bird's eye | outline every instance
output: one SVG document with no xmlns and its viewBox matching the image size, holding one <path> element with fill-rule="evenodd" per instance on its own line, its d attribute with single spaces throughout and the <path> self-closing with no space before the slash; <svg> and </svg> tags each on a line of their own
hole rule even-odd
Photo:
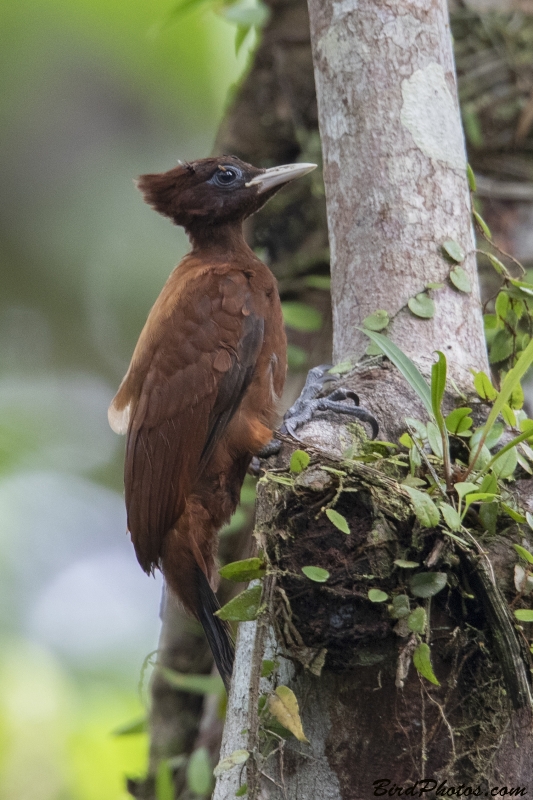
<svg viewBox="0 0 533 800">
<path fill-rule="evenodd" d="M 241 176 L 240 171 L 233 167 L 219 167 L 212 179 L 212 182 L 217 186 L 226 188 L 235 184 Z"/>
</svg>

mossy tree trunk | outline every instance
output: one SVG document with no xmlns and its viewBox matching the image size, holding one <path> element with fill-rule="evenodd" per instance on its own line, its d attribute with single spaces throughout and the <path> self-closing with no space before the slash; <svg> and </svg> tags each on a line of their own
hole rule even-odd
<svg viewBox="0 0 533 800">
<path fill-rule="evenodd" d="M 501 593 L 510 589 L 513 561 L 509 541 L 520 540 L 518 530 L 493 539 L 489 556 L 459 556 L 450 540 L 437 528 L 421 528 L 413 517 L 407 494 L 392 477 L 369 465 L 341 463 L 341 452 L 354 436 L 331 419 L 311 422 L 301 433 L 313 467 L 286 485 L 271 477 L 262 484 L 258 502 L 256 536 L 271 568 L 263 586 L 264 613 L 254 622 L 241 623 L 221 757 L 226 758 L 239 749 L 250 752 L 245 766 L 228 769 L 219 777 L 213 799 L 228 800 L 246 784 L 248 798 L 354 800 L 376 796 L 376 780 L 387 789 L 425 780 L 425 787 L 468 785 L 483 795 L 492 786 L 533 787 L 533 746 L 528 665 Z M 470 392 L 469 368 L 484 369 L 487 364 L 477 283 L 464 150 L 456 93 L 447 8 L 443 0 L 399 0 L 384 5 L 373 0 L 309 1 L 332 259 L 334 359 L 361 359 L 367 342 L 357 327 L 377 309 L 390 317 L 389 335 L 428 374 L 435 348 L 447 354 L 451 378 L 463 391 Z M 409 591 L 410 570 L 394 565 L 397 559 L 414 561 L 447 576 L 447 587 L 430 600 L 414 600 L 430 620 L 425 633 L 438 686 L 420 677 L 410 662 L 417 637 L 391 616 L 386 603 L 370 603 L 367 590 L 374 587 L 390 595 Z M 379 360 L 359 362 L 346 381 L 380 420 L 381 438 L 396 442 L 407 416 L 424 418 L 420 402 L 394 370 Z M 309 743 L 278 738 L 264 706 L 279 684 L 290 687 L 298 700 L 303 728 Z M 442 255 L 442 244 L 449 239 L 460 244 L 471 291 L 457 292 L 448 279 L 452 266 Z M 303 566 L 321 566 L 330 576 L 325 586 L 310 582 L 300 572 Z M 322 511 L 333 504 L 348 522 L 350 535 L 339 531 Z M 286 467 L 293 445 L 286 443 L 276 466 Z M 276 665 L 268 678 L 260 675 L 266 659 Z M 513 682 L 513 658 L 522 684 L 517 689 Z M 485 566 L 496 573 L 498 588 L 486 573 Z M 455 401 L 451 393 L 445 401 L 450 409 Z"/>
</svg>

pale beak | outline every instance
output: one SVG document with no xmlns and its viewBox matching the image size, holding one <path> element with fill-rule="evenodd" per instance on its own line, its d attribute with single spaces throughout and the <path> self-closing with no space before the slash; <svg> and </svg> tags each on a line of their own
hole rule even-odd
<svg viewBox="0 0 533 800">
<path fill-rule="evenodd" d="M 268 169 L 245 184 L 246 187 L 257 186 L 259 195 L 275 187 L 307 174 L 316 168 L 317 164 L 307 163 L 296 163 L 287 165 L 279 166 Z"/>
</svg>

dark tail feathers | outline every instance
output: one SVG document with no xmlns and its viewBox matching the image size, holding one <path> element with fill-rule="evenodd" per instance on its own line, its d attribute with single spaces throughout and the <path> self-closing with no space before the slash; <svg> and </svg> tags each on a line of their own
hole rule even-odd
<svg viewBox="0 0 533 800">
<path fill-rule="evenodd" d="M 198 606 L 197 613 L 204 630 L 217 667 L 228 693 L 230 686 L 234 660 L 234 647 L 229 625 L 213 614 L 221 607 L 218 600 L 209 583 L 203 571 L 197 566 L 198 580 Z"/>
</svg>

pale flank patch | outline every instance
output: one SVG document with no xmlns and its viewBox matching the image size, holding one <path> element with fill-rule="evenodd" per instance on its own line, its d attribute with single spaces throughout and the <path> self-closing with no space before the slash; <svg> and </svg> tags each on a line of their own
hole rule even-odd
<svg viewBox="0 0 533 800">
<path fill-rule="evenodd" d="M 114 401 L 113 401 L 108 410 L 108 419 L 111 429 L 116 433 L 122 435 L 126 434 L 128 429 L 130 417 L 130 404 L 128 403 L 125 408 L 120 410 L 116 408 Z"/>
</svg>

